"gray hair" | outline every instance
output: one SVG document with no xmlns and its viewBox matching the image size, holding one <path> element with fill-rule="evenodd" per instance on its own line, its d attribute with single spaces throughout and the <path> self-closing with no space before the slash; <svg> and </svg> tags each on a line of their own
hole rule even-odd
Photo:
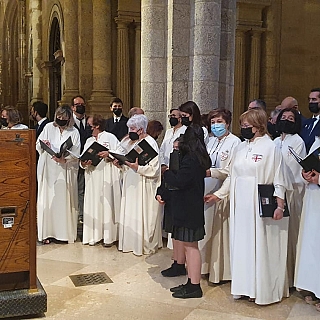
<svg viewBox="0 0 320 320">
<path fill-rule="evenodd" d="M 55 121 L 57 118 L 57 116 L 62 116 L 69 120 L 68 124 L 66 128 L 71 128 L 73 127 L 75 122 L 74 123 L 73 113 L 71 107 L 68 105 L 63 105 L 59 107 L 58 107 L 55 112 L 54 121 L 53 125 L 56 126 L 57 126 L 56 122 Z"/>
<path fill-rule="evenodd" d="M 148 122 L 148 120 L 146 116 L 142 114 L 137 114 L 128 119 L 127 126 L 128 128 L 133 127 L 137 129 L 143 129 L 144 133 L 146 133 Z"/>
</svg>

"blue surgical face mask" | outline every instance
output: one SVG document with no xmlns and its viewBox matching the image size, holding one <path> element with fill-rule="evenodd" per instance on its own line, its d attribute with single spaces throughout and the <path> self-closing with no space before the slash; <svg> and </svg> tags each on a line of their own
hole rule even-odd
<svg viewBox="0 0 320 320">
<path fill-rule="evenodd" d="M 216 137 L 220 137 L 224 135 L 227 131 L 226 126 L 224 123 L 214 123 L 216 124 L 211 124 L 211 131 Z"/>
</svg>

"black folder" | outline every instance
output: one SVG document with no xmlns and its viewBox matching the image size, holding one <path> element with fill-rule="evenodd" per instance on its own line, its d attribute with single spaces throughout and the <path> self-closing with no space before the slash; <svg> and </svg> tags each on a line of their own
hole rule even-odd
<svg viewBox="0 0 320 320">
<path fill-rule="evenodd" d="M 119 164 L 124 164 L 126 160 L 127 161 L 133 163 L 137 160 L 135 159 L 138 158 L 138 164 L 142 166 L 144 166 L 147 164 L 159 154 L 152 148 L 152 146 L 144 139 L 143 139 L 136 145 L 133 148 L 129 153 L 124 156 L 125 155 L 118 154 L 111 151 L 109 151 L 110 154 L 119 161 Z"/>
<path fill-rule="evenodd" d="M 66 141 L 62 143 L 60 147 L 60 151 L 58 152 L 53 151 L 52 149 L 41 140 L 39 140 L 41 145 L 42 149 L 49 153 L 49 154 L 58 158 L 64 157 L 68 155 L 69 154 L 68 149 L 70 149 L 73 145 L 71 138 L 70 136 Z"/>
<path fill-rule="evenodd" d="M 108 151 L 109 149 L 95 141 L 88 147 L 88 149 L 87 150 L 83 152 L 81 156 L 79 156 L 73 153 L 69 150 L 68 150 L 71 155 L 76 158 L 81 160 L 82 161 L 87 161 L 91 160 L 93 166 L 96 166 L 101 162 L 102 158 L 98 156 L 98 153 L 102 151 Z"/>
<path fill-rule="evenodd" d="M 278 206 L 276 198 L 273 194 L 275 189 L 273 184 L 258 184 L 258 190 L 260 213 L 260 217 L 273 217 L 274 213 L 275 210 Z M 289 216 L 289 212 L 287 202 L 285 198 L 283 217 L 287 217 Z"/>
<path fill-rule="evenodd" d="M 289 146 L 288 148 L 294 159 L 300 164 L 303 169 L 307 172 L 314 170 L 320 173 L 320 159 L 313 153 L 310 154 L 304 158 L 302 158 L 297 154 L 293 148 Z M 315 152 L 319 154 L 320 152 L 319 147 L 319 149 L 315 151 Z"/>
</svg>

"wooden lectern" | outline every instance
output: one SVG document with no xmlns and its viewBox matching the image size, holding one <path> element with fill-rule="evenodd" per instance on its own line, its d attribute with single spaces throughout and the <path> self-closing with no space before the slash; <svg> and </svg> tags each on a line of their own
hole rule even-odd
<svg viewBox="0 0 320 320">
<path fill-rule="evenodd" d="M 33 301 L 38 296 L 40 284 L 36 276 L 36 163 L 35 136 L 35 130 L 0 130 L 0 148 L 1 152 L 0 161 L 0 301 L 0 316 L 11 316 L 25 314 L 36 314 L 39 310 L 32 310 L 28 295 L 32 296 Z M 40 313 L 46 310 L 46 296 L 41 298 L 45 303 L 45 308 L 41 307 Z M 20 301 L 26 301 L 26 306 Z M 18 305 L 20 310 L 15 307 Z"/>
</svg>

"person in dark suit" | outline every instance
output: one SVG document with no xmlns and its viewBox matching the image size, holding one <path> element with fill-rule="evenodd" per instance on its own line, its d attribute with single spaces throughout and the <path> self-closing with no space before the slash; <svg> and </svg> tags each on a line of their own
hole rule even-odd
<svg viewBox="0 0 320 320">
<path fill-rule="evenodd" d="M 128 118 L 126 117 L 122 114 L 123 110 L 123 105 L 122 100 L 118 98 L 115 98 L 111 100 L 110 105 L 110 109 L 113 113 L 113 117 L 107 119 L 106 122 L 106 127 L 105 131 L 109 132 L 113 134 L 117 137 L 119 141 L 127 134 L 128 134 L 128 129 L 127 124 Z"/>
<path fill-rule="evenodd" d="M 83 96 L 78 95 L 72 98 L 71 101 L 72 108 L 74 121 L 75 122 L 74 127 L 79 131 L 80 137 L 81 146 L 80 151 L 82 153 L 86 141 L 92 134 L 91 127 L 89 126 L 85 112 L 86 107 L 85 100 Z M 84 198 L 85 186 L 84 169 L 79 168 L 78 175 L 78 206 L 79 214 L 78 219 L 80 223 L 83 221 L 83 210 Z"/>
<path fill-rule="evenodd" d="M 31 120 L 35 121 L 36 123 L 35 127 L 36 133 L 36 140 L 40 134 L 45 126 L 46 124 L 50 122 L 48 118 L 46 117 L 48 110 L 48 105 L 41 101 L 37 101 L 32 104 L 32 106 L 30 110 L 30 114 Z"/>
<path fill-rule="evenodd" d="M 315 140 L 315 137 L 320 135 L 320 120 L 319 122 L 320 114 L 320 88 L 315 88 L 313 89 L 312 89 L 309 95 L 309 109 L 313 116 L 305 121 L 302 128 L 300 135 L 304 141 L 305 143 L 307 154 Z"/>
</svg>

